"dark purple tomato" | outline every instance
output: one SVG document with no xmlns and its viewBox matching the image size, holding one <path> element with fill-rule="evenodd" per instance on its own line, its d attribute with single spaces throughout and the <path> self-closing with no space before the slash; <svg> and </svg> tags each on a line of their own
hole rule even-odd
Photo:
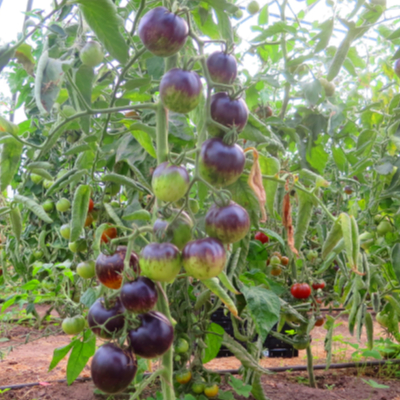
<svg viewBox="0 0 400 400">
<path fill-rule="evenodd" d="M 158 200 L 169 202 L 175 202 L 185 195 L 189 187 L 189 182 L 190 180 L 189 175 L 185 167 L 183 166 L 174 165 L 168 162 L 163 162 L 155 168 L 152 178 L 152 187 L 154 193 Z"/>
<path fill-rule="evenodd" d="M 99 348 L 94 355 L 91 366 L 91 376 L 96 387 L 108 394 L 112 394 L 120 392 L 127 388 L 134 378 L 137 371 L 137 362 L 132 352 L 126 351 L 111 343 L 107 343 Z"/>
<path fill-rule="evenodd" d="M 233 55 L 220 51 L 216 51 L 209 56 L 207 60 L 207 66 L 212 80 L 217 83 L 230 84 L 234 81 L 237 75 L 237 64 L 236 59 Z"/>
<path fill-rule="evenodd" d="M 399 78 L 400 76 L 400 59 L 397 59 L 394 64 L 394 71 Z"/>
<path fill-rule="evenodd" d="M 171 12 L 166 7 L 156 7 L 144 15 L 139 23 L 138 32 L 140 38 L 146 48 L 155 55 L 162 57 L 169 57 L 177 53 L 184 45 L 188 36 L 189 30 L 186 21 L 182 18 Z"/>
<path fill-rule="evenodd" d="M 140 256 L 140 264 L 143 275 L 155 281 L 164 282 L 170 282 L 175 279 L 176 275 L 179 273 L 181 266 L 181 256 L 178 248 L 174 245 L 170 243 L 151 243 L 146 246 L 143 249 Z"/>
<path fill-rule="evenodd" d="M 186 243 L 190 241 L 192 237 L 193 222 L 190 217 L 187 213 L 183 211 L 175 220 L 175 214 L 173 214 L 169 219 L 157 219 L 153 226 L 153 231 L 156 236 L 163 241 L 169 242 L 177 246 L 179 250 L 182 250 Z M 174 220 L 176 221 L 172 222 Z"/>
<path fill-rule="evenodd" d="M 128 332 L 128 342 L 131 350 L 137 355 L 143 358 L 150 359 L 158 357 L 164 354 L 169 349 L 172 344 L 174 336 L 173 328 L 169 320 L 160 312 L 152 311 L 138 316 L 142 324 L 137 328 Z"/>
<path fill-rule="evenodd" d="M 104 302 L 104 298 L 100 298 L 90 307 L 87 318 L 89 326 L 96 335 L 103 338 L 111 338 L 113 334 L 123 329 L 125 321 L 125 319 L 123 314 L 125 310 L 119 298 L 109 305 L 108 309 Z M 104 330 L 102 327 L 104 324 Z"/>
<path fill-rule="evenodd" d="M 193 110 L 200 102 L 202 90 L 202 84 L 199 75 L 193 71 L 188 71 L 177 68 L 173 68 L 166 73 L 162 78 L 160 84 L 160 96 L 164 105 L 168 110 L 179 113 L 187 113 Z"/>
<path fill-rule="evenodd" d="M 208 279 L 219 275 L 224 269 L 226 261 L 226 252 L 223 245 L 218 239 L 212 238 L 205 238 L 189 242 L 184 248 L 182 254 L 183 266 L 189 275 L 200 280 Z"/>
<path fill-rule="evenodd" d="M 250 228 L 250 219 L 248 213 L 244 208 L 232 201 L 231 201 L 229 205 L 223 207 L 219 207 L 215 204 L 211 206 L 205 217 L 205 228 L 207 235 L 219 239 L 224 244 L 233 243 L 238 241 L 245 237 Z"/>
<path fill-rule="evenodd" d="M 211 116 L 213 120 L 227 127 L 232 128 L 235 126 L 238 133 L 242 131 L 246 125 L 249 113 L 248 108 L 245 102 L 242 98 L 235 99 L 231 99 L 229 95 L 225 92 L 218 92 L 211 97 Z M 208 128 L 209 133 L 213 136 L 222 137 L 224 136 L 225 132 L 211 124 L 210 124 Z"/>
<path fill-rule="evenodd" d="M 213 185 L 220 187 L 227 186 L 235 182 L 239 178 L 243 171 L 245 163 L 245 157 L 242 148 L 236 144 L 231 146 L 224 143 L 222 139 L 218 138 L 210 138 L 203 143 L 200 154 L 199 167 L 200 174 L 205 180 Z"/>
<path fill-rule="evenodd" d="M 100 282 L 107 287 L 113 289 L 118 289 L 121 287 L 122 279 L 123 279 L 122 274 L 124 267 L 124 261 L 126 253 L 126 247 L 122 246 L 119 246 L 113 255 L 107 255 L 102 253 L 101 252 L 96 261 L 96 275 Z M 130 258 L 130 265 L 135 272 L 140 272 L 138 255 L 134 252 L 132 252 Z"/>
<path fill-rule="evenodd" d="M 147 312 L 154 308 L 157 302 L 158 298 L 158 293 L 155 285 L 150 279 L 140 276 L 135 281 L 126 283 L 122 286 L 120 295 L 123 306 L 128 310 L 138 314 Z"/>
</svg>

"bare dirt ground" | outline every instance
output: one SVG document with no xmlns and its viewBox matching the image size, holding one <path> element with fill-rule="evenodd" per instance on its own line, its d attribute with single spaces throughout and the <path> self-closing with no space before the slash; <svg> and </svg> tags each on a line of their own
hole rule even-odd
<svg viewBox="0 0 400 400">
<path fill-rule="evenodd" d="M 56 383 L 52 381 L 66 378 L 66 361 L 62 361 L 52 372 L 47 371 L 55 348 L 68 344 L 70 340 L 68 336 L 62 333 L 60 327 L 47 326 L 47 336 L 31 328 L 13 324 L 0 323 L 1 338 L 9 341 L 0 342 L 0 351 L 9 353 L 0 362 L 0 387 L 40 381 L 41 385 L 8 391 L 0 395 L 0 399 L 33 400 L 37 399 L 56 400 L 86 400 L 103 399 L 107 397 L 92 394 L 94 387 L 91 381 L 76 382 L 70 388 L 64 383 Z M 306 386 L 308 374 L 301 372 L 287 372 L 264 376 L 263 383 L 265 393 L 272 400 L 400 400 L 400 380 L 392 379 L 388 380 L 379 368 L 363 370 L 349 369 L 344 370 L 316 371 L 316 375 L 319 389 L 312 389 Z M 354 349 L 347 343 L 357 343 L 357 340 L 348 333 L 347 321 L 343 318 L 340 325 L 335 329 L 333 362 L 351 362 Z M 312 330 L 312 349 L 315 364 L 323 364 L 326 360 L 324 348 L 325 329 L 321 327 Z M 300 351 L 297 358 L 265 358 L 259 361 L 263 367 L 281 367 L 307 364 L 305 351 Z M 239 368 L 240 362 L 232 356 L 213 360 L 205 366 L 210 369 L 219 370 Z M 363 381 L 370 379 L 390 387 L 385 389 L 375 389 Z M 379 325 L 374 324 L 375 338 L 379 337 L 384 333 Z M 90 378 L 90 368 L 88 364 L 81 374 L 81 378 Z M 365 347 L 366 338 L 364 333 L 361 339 L 360 347 Z M 130 396 L 120 395 L 114 399 L 124 399 Z M 236 396 L 236 400 L 241 400 L 245 397 Z M 45 313 L 45 307 L 38 312 Z"/>
</svg>

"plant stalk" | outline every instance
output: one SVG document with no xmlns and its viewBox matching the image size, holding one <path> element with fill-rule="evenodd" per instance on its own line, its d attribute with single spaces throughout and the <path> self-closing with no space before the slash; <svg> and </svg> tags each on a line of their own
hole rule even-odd
<svg viewBox="0 0 400 400">
<path fill-rule="evenodd" d="M 313 362 L 313 358 L 311 349 L 311 345 L 310 344 L 307 348 L 307 368 L 309 379 L 310 387 L 314 388 L 318 387 L 316 385 L 314 373 Z"/>
</svg>

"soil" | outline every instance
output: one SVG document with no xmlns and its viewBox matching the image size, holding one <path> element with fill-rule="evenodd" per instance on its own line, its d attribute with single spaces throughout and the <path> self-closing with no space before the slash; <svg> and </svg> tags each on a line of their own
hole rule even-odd
<svg viewBox="0 0 400 400">
<path fill-rule="evenodd" d="M 3 358 L 0 362 L 0 387 L 12 385 L 39 382 L 39 385 L 8 391 L 0 395 L 0 400 L 34 400 L 38 399 L 55 400 L 85 400 L 106 399 L 106 396 L 94 394 L 94 384 L 90 381 L 77 381 L 69 387 L 65 382 L 59 383 L 53 381 L 65 379 L 66 369 L 66 361 L 62 361 L 52 372 L 47 371 L 55 348 L 69 344 L 70 338 L 61 332 L 60 326 L 50 325 L 40 332 L 30 327 L 0 322 L 0 357 L 3 352 Z M 288 372 L 262 376 L 262 382 L 266 396 L 273 400 L 400 400 L 400 380 L 393 378 L 398 367 L 392 366 L 392 379 L 388 379 L 389 372 L 378 368 L 363 369 L 321 370 L 315 371 L 318 389 L 308 387 L 307 374 L 303 372 Z M 358 343 L 361 348 L 365 347 L 366 338 L 364 333 L 359 343 L 348 334 L 347 320 L 343 318 L 334 333 L 334 349 L 332 362 L 346 362 L 353 361 L 352 356 L 354 349 L 349 343 Z M 325 333 L 323 327 L 312 330 L 312 349 L 315 364 L 325 364 L 326 356 L 323 348 Z M 263 367 L 281 367 L 307 364 L 305 351 L 300 351 L 297 358 L 265 358 L 259 361 Z M 240 363 L 234 356 L 212 360 L 206 367 L 213 370 L 235 369 L 240 367 Z M 81 373 L 80 379 L 90 378 L 90 362 Z M 389 387 L 377 389 L 365 382 L 370 380 Z M 381 336 L 383 332 L 379 325 L 374 324 L 375 337 Z M 114 396 L 114 399 L 128 399 L 129 395 Z M 38 312 L 43 315 L 46 311 L 45 307 L 39 307 Z M 236 395 L 235 400 L 244 400 L 245 397 Z"/>
</svg>

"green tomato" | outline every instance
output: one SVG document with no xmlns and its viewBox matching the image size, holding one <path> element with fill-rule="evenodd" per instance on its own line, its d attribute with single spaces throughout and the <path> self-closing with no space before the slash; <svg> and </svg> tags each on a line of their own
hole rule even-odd
<svg viewBox="0 0 400 400">
<path fill-rule="evenodd" d="M 60 212 L 65 212 L 69 210 L 71 206 L 71 204 L 69 200 L 65 198 L 63 198 L 59 200 L 56 205 L 56 209 Z"/>
<path fill-rule="evenodd" d="M 186 353 L 189 349 L 189 344 L 186 339 L 180 338 L 179 338 L 175 346 L 175 352 L 179 354 Z"/>
<path fill-rule="evenodd" d="M 376 320 L 382 327 L 387 328 L 389 327 L 390 323 L 390 318 L 388 314 L 385 314 L 381 312 L 380 312 L 376 314 Z"/>
<path fill-rule="evenodd" d="M 113 208 L 120 208 L 120 203 L 116 201 L 113 201 L 110 203 Z"/>
<path fill-rule="evenodd" d="M 43 182 L 43 185 L 45 189 L 49 189 L 54 183 L 54 181 L 45 179 Z"/>
<path fill-rule="evenodd" d="M 43 251 L 39 250 L 35 251 L 33 254 L 35 259 L 39 259 L 43 257 Z"/>
<path fill-rule="evenodd" d="M 53 211 L 54 207 L 54 203 L 50 200 L 46 200 L 42 205 L 43 208 L 46 212 L 51 213 L 49 212 Z"/>
<path fill-rule="evenodd" d="M 38 184 L 42 182 L 43 178 L 42 176 L 32 173 L 31 173 L 30 177 L 33 183 Z"/>
<path fill-rule="evenodd" d="M 241 19 L 243 16 L 243 11 L 240 9 L 238 9 L 235 13 L 233 17 L 237 20 Z"/>
<path fill-rule="evenodd" d="M 69 243 L 69 249 L 74 253 L 87 251 L 87 244 L 85 240 L 83 239 L 78 239 L 77 241 Z"/>
<path fill-rule="evenodd" d="M 71 144 L 75 143 L 79 138 L 81 136 L 75 131 L 68 131 L 67 138 L 67 142 Z"/>
<path fill-rule="evenodd" d="M 247 10 L 250 15 L 254 15 L 259 12 L 260 8 L 260 7 L 257 1 L 252 1 L 248 4 L 247 9 Z"/>
<path fill-rule="evenodd" d="M 377 232 L 379 236 L 384 236 L 385 234 L 393 231 L 393 228 L 389 221 L 385 220 L 382 220 L 377 227 Z"/>
<path fill-rule="evenodd" d="M 60 227 L 60 233 L 63 238 L 69 240 L 70 236 L 70 226 L 69 224 L 65 224 Z"/>
<path fill-rule="evenodd" d="M 92 41 L 90 41 L 81 49 L 80 54 L 80 58 L 83 64 L 90 67 L 95 67 L 100 64 L 103 60 L 104 58 L 104 54 L 100 44 L 96 42 Z"/>
<path fill-rule="evenodd" d="M 95 275 L 95 261 L 91 260 L 89 261 L 82 262 L 77 265 L 77 274 L 84 279 L 90 279 L 94 277 Z"/>
<path fill-rule="evenodd" d="M 111 200 L 111 196 L 109 195 L 104 195 L 103 200 L 104 203 L 109 203 Z"/>
<path fill-rule="evenodd" d="M 201 394 L 203 393 L 205 388 L 205 384 L 200 382 L 197 382 L 192 385 L 191 390 L 196 394 Z"/>
<path fill-rule="evenodd" d="M 65 318 L 62 323 L 62 328 L 65 333 L 69 335 L 76 335 L 83 331 L 85 327 L 85 321 L 84 317 L 80 315 L 81 316 L 77 316 L 70 318 Z"/>
<path fill-rule="evenodd" d="M 308 261 L 312 261 L 318 257 L 318 252 L 316 251 L 309 251 L 307 255 L 307 259 Z"/>
<path fill-rule="evenodd" d="M 272 256 L 270 260 L 270 264 L 273 265 L 279 265 L 281 262 L 280 258 L 277 256 Z"/>
<path fill-rule="evenodd" d="M 293 347 L 298 350 L 302 350 L 306 349 L 309 345 L 310 344 L 310 340 L 309 336 L 303 335 L 297 335 L 293 337 L 294 344 L 293 342 Z"/>
</svg>

